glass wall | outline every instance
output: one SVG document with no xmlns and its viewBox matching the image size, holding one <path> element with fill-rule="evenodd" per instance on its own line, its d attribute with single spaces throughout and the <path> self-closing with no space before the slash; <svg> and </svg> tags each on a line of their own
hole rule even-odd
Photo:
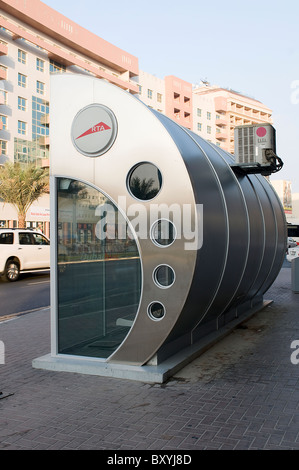
<svg viewBox="0 0 299 470">
<path fill-rule="evenodd" d="M 58 263 L 57 273 L 58 283 L 58 352 L 62 354 L 106 358 L 112 354 L 125 338 L 137 313 L 141 291 L 141 264 L 137 245 L 124 217 L 105 195 L 89 185 L 71 179 L 57 178 L 58 193 L 57 197 L 58 207 L 57 235 L 58 249 L 57 255 Z"/>
</svg>

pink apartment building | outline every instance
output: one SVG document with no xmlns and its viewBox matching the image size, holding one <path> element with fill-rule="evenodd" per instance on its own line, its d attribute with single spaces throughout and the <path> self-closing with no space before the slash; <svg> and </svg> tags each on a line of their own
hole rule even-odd
<svg viewBox="0 0 299 470">
<path fill-rule="evenodd" d="M 181 125 L 189 129 L 193 129 L 193 122 L 192 85 L 189 83 L 175 76 L 167 76 L 163 79 L 158 78 L 154 75 L 140 70 L 138 79 L 139 93 L 139 98 L 148 106 L 166 115 L 177 122 Z"/>
<path fill-rule="evenodd" d="M 177 121 L 181 125 L 191 130 L 193 126 L 192 123 L 193 118 L 192 97 L 192 85 L 185 81 L 174 76 L 165 76 L 165 112 L 167 116 Z"/>
<path fill-rule="evenodd" d="M 73 73 L 88 74 L 107 81 L 133 94 L 138 94 L 138 84 L 132 79 L 139 74 L 138 59 L 134 56 L 99 37 L 80 26 L 38 0 L 0 0 L 0 165 L 8 160 L 25 164 L 31 162 L 44 166 L 49 166 L 49 131 L 50 75 L 54 73 Z M 27 214 L 28 225 L 35 227 L 38 222 L 44 222 L 45 233 L 49 233 L 49 206 L 48 197 L 44 196 Z M 12 208 L 0 203 L 0 226 L 16 224 L 16 214 Z"/>
</svg>

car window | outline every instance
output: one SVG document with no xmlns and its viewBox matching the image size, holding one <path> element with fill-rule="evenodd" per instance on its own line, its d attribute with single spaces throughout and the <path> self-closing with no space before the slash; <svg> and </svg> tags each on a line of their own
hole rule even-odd
<svg viewBox="0 0 299 470">
<path fill-rule="evenodd" d="M 0 233 L 0 244 L 13 244 L 13 233 Z"/>
<path fill-rule="evenodd" d="M 22 245 L 31 245 L 33 244 L 33 240 L 30 233 L 24 233 L 20 232 L 19 235 L 19 244 Z"/>
<path fill-rule="evenodd" d="M 33 233 L 34 244 L 41 245 L 49 245 L 49 241 L 42 235 L 41 234 Z"/>
</svg>

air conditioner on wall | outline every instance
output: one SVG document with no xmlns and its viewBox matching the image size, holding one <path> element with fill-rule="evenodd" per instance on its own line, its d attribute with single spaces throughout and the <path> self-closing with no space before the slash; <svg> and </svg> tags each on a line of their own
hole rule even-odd
<svg viewBox="0 0 299 470">
<path fill-rule="evenodd" d="M 273 126 L 268 123 L 263 124 L 256 124 L 240 126 L 236 126 L 234 130 L 234 144 L 235 164 L 231 165 L 233 170 L 244 173 L 260 173 L 264 175 L 269 175 L 280 170 L 282 168 L 283 164 L 282 160 L 276 155 L 276 132 Z"/>
</svg>

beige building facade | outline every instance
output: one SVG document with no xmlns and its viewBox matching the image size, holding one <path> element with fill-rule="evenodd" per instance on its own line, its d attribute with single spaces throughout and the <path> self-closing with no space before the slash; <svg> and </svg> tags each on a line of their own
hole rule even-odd
<svg viewBox="0 0 299 470">
<path fill-rule="evenodd" d="M 138 79 L 139 91 L 139 97 L 145 104 L 158 111 L 163 113 L 180 124 L 198 134 L 203 138 L 229 152 L 234 155 L 234 127 L 242 125 L 272 123 L 272 110 L 259 101 L 243 94 L 203 82 L 200 86 L 195 86 L 177 77 L 169 76 L 162 79 L 140 70 Z"/>
<path fill-rule="evenodd" d="M 217 144 L 225 150 L 233 154 L 234 152 L 234 127 L 242 125 L 272 123 L 272 110 L 260 102 L 254 99 L 240 93 L 213 85 L 206 84 L 193 89 L 193 94 L 197 96 L 199 101 L 209 99 L 210 104 L 213 108 L 213 123 L 214 121 L 213 136 Z"/>
</svg>

